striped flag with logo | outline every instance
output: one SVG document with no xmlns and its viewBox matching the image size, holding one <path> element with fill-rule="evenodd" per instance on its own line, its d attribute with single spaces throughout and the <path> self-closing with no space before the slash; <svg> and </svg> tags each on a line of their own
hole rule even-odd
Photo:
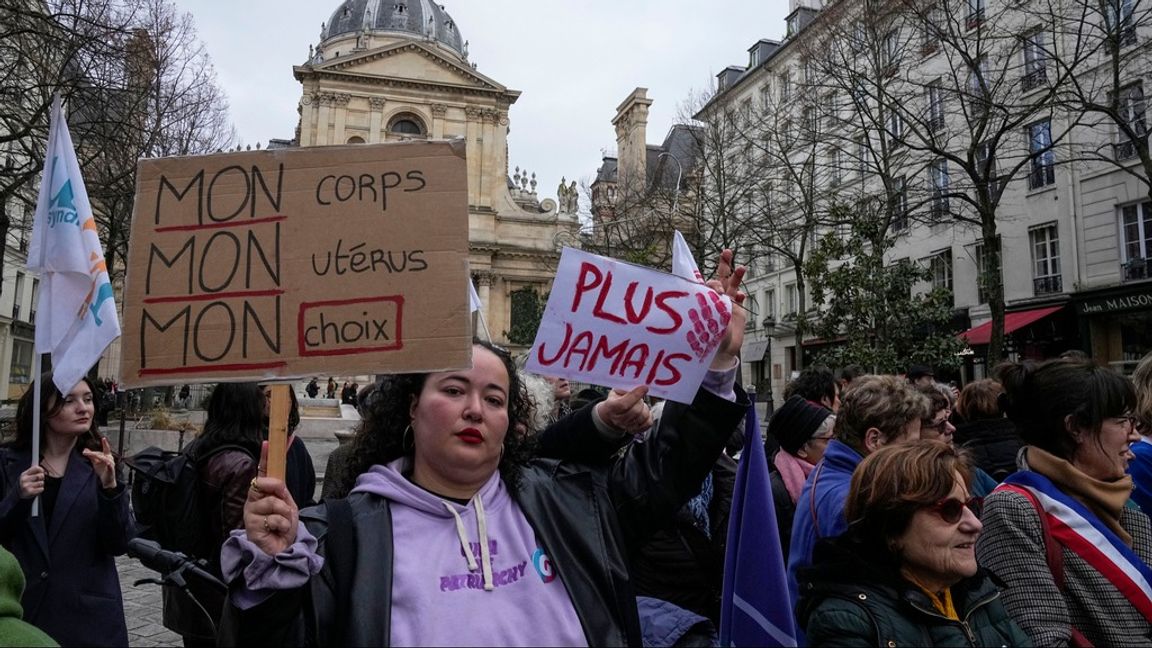
<svg viewBox="0 0 1152 648">
<path fill-rule="evenodd" d="M 51 354 L 55 384 L 61 393 L 67 394 L 95 364 L 109 344 L 121 334 L 108 272 L 92 211 L 60 100 L 57 95 L 52 106 L 50 132 L 28 256 L 28 269 L 41 275 L 35 325 L 35 352 Z"/>
</svg>

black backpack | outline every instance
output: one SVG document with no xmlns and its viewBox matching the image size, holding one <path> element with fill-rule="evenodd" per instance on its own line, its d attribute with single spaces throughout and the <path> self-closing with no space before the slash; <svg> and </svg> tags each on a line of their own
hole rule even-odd
<svg viewBox="0 0 1152 648">
<path fill-rule="evenodd" d="M 210 553 L 209 545 L 214 544 L 208 536 L 208 527 L 201 502 L 197 464 L 223 451 L 235 450 L 250 454 L 244 447 L 236 445 L 222 445 L 203 455 L 194 457 L 194 443 L 182 452 L 174 452 L 151 446 L 126 459 L 125 463 L 133 470 L 132 505 L 137 522 L 142 525 L 141 536 L 158 542 L 163 548 L 190 556 L 205 557 Z"/>
</svg>

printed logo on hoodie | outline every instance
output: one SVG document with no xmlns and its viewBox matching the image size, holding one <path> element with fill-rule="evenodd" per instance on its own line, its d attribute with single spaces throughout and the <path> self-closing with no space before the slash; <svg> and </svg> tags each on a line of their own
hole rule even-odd
<svg viewBox="0 0 1152 648">
<path fill-rule="evenodd" d="M 532 562 L 534 567 L 542 582 L 547 583 L 551 582 L 556 578 L 550 558 L 544 553 L 542 548 L 537 548 L 532 557 Z"/>
</svg>

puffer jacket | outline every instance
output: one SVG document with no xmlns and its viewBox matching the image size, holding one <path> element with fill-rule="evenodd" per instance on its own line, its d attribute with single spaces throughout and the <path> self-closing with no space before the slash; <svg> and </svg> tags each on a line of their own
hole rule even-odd
<svg viewBox="0 0 1152 648">
<path fill-rule="evenodd" d="M 694 495 L 749 405 L 737 386 L 737 402 L 731 402 L 702 389 L 691 406 L 668 402 L 654 441 L 631 445 L 623 458 L 605 467 L 563 460 L 539 458 L 522 467 L 517 488 L 510 490 L 566 589 L 590 645 L 642 645 L 634 591 L 629 576 L 630 556 L 657 530 L 665 526 L 681 506 Z M 243 611 L 231 605 L 226 610 L 219 645 L 388 645 L 391 635 L 391 595 L 393 551 L 390 505 L 386 499 L 367 493 L 355 493 L 348 497 L 355 531 L 354 581 L 350 585 L 351 608 L 342 614 L 335 608 L 341 598 L 331 558 L 305 588 L 278 592 L 259 605 Z M 324 504 L 301 512 L 301 519 L 318 541 L 318 552 L 323 556 L 327 548 L 329 509 Z"/>
<path fill-rule="evenodd" d="M 983 571 L 954 585 L 951 590 L 959 621 L 949 619 L 938 612 L 924 592 L 900 577 L 897 568 L 877 559 L 847 537 L 819 542 L 816 549 L 813 566 L 800 570 L 801 599 L 797 609 L 797 617 L 811 646 L 934 646 L 938 647 L 1003 646 L 1033 646 L 1032 641 L 1008 615 L 1000 599 L 1000 592 L 994 579 Z"/>
</svg>

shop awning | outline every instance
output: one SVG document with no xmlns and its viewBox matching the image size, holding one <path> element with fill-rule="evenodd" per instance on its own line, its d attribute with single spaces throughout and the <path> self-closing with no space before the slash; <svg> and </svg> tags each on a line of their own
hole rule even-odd
<svg viewBox="0 0 1152 648">
<path fill-rule="evenodd" d="M 1008 334 L 1033 323 L 1061 309 L 1063 305 L 1009 313 L 1005 315 L 1004 333 Z M 992 325 L 992 321 L 988 321 L 959 334 L 958 337 L 967 342 L 971 346 L 990 344 Z"/>
<path fill-rule="evenodd" d="M 747 341 L 743 347 L 741 355 L 744 362 L 758 362 L 762 360 L 770 344 L 770 339 Z"/>
</svg>

